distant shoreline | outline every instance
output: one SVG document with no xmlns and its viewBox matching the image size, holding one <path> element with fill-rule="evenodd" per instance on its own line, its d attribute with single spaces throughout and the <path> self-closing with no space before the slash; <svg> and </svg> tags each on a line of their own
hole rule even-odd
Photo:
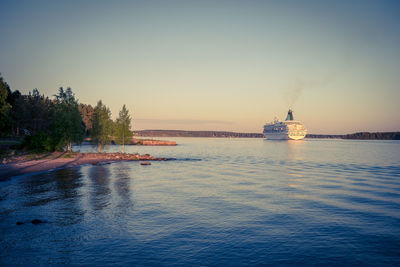
<svg viewBox="0 0 400 267">
<path fill-rule="evenodd" d="M 135 131 L 135 136 L 148 137 L 199 137 L 232 138 L 263 138 L 263 133 L 243 133 L 223 131 L 197 131 L 175 130 L 141 130 L 139 131 Z M 400 132 L 359 132 L 357 133 L 341 135 L 310 134 L 306 134 L 306 138 L 312 138 L 335 139 L 344 139 L 367 140 L 400 140 Z"/>
</svg>

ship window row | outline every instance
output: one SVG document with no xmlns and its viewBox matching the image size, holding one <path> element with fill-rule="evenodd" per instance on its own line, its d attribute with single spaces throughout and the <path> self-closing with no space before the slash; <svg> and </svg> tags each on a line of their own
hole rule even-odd
<svg viewBox="0 0 400 267">
<path fill-rule="evenodd" d="M 283 131 L 286 129 L 283 127 L 279 127 L 281 128 L 273 128 L 265 129 L 265 132 L 276 132 Z"/>
</svg>

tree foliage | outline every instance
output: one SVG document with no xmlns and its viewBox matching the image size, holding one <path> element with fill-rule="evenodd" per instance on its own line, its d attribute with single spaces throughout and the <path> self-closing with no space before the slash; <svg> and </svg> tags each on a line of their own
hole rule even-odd
<svg viewBox="0 0 400 267">
<path fill-rule="evenodd" d="M 90 132 L 92 128 L 92 122 L 93 114 L 94 110 L 92 106 L 87 104 L 80 103 L 78 107 L 81 115 L 83 124 L 84 126 L 85 134 L 86 136 L 90 136 Z"/>
<path fill-rule="evenodd" d="M 22 95 L 18 90 L 12 91 L 0 75 L 0 136 L 23 137 L 24 139 L 23 146 L 32 150 L 41 151 L 45 150 L 50 151 L 58 150 L 62 149 L 71 150 L 72 143 L 79 143 L 83 141 L 84 136 L 91 136 L 93 141 L 98 147 L 100 153 L 103 149 L 104 145 L 111 143 L 112 134 L 114 135 L 116 143 L 123 145 L 124 152 L 124 145 L 132 138 L 131 125 L 131 118 L 124 104 L 115 123 L 111 119 L 111 113 L 109 108 L 103 104 L 101 99 L 94 108 L 90 105 L 84 104 L 79 104 L 70 87 L 64 90 L 62 86 L 52 100 L 40 93 L 38 89 L 34 89 L 27 94 Z"/>
<path fill-rule="evenodd" d="M 66 147 L 68 151 L 71 151 L 71 147 L 72 143 L 82 143 L 84 135 L 84 131 L 82 123 L 82 119 L 78 107 L 78 103 L 72 91 L 69 87 L 65 90 L 61 87 L 59 89 L 59 93 L 55 95 L 56 99 L 56 103 L 55 116 L 52 133 L 53 144 L 55 148 L 59 148 Z"/>
<path fill-rule="evenodd" d="M 111 119 L 111 113 L 109 108 L 103 104 L 100 99 L 94 109 L 92 121 L 92 133 L 91 131 L 92 142 L 96 144 L 98 148 L 98 152 L 102 152 L 104 145 L 111 144 L 111 135 L 112 131 L 113 123 Z"/>
<path fill-rule="evenodd" d="M 11 109 L 11 105 L 7 102 L 8 92 L 10 91 L 9 88 L 8 84 L 4 81 L 2 77 L 0 75 L 0 129 L 1 133 L 3 133 L 7 125 L 9 118 L 9 110 Z"/>
<path fill-rule="evenodd" d="M 129 114 L 129 112 L 124 104 L 120 112 L 119 111 L 119 116 L 116 120 L 115 127 L 115 142 L 118 144 L 122 144 L 122 152 L 125 152 L 124 149 L 125 144 L 129 142 L 133 135 L 133 133 L 131 130 L 131 118 Z"/>
<path fill-rule="evenodd" d="M 24 97 L 18 104 L 17 103 L 15 112 L 13 112 L 15 116 L 19 117 L 23 129 L 28 130 L 30 134 L 35 134 L 39 132 L 44 132 L 50 135 L 51 127 L 55 113 L 55 103 L 47 97 L 41 95 L 38 89 L 32 89 L 34 90 Z"/>
</svg>

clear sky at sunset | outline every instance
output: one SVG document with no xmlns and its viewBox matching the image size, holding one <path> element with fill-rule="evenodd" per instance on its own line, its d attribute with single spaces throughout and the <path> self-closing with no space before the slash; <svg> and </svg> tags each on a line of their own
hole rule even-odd
<svg viewBox="0 0 400 267">
<path fill-rule="evenodd" d="M 71 87 L 80 102 L 94 105 L 100 99 L 109 106 L 115 118 L 124 103 L 134 117 L 134 129 L 224 130 L 246 132 L 262 132 L 262 125 L 276 116 L 284 120 L 289 105 L 293 107 L 295 118 L 301 120 L 311 133 L 335 134 L 362 131 L 400 131 L 400 1 L 1 1 L 0 32 L 0 72 L 13 89 L 26 93 L 37 87 L 44 95 L 53 96 L 60 86 Z"/>
</svg>

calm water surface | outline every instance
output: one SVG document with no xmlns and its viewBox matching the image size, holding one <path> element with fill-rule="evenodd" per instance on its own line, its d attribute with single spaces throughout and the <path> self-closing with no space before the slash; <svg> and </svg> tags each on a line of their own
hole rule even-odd
<svg viewBox="0 0 400 267">
<path fill-rule="evenodd" d="M 259 139 L 243 139 L 171 138 L 180 144 L 176 147 L 128 147 L 129 152 L 149 153 L 155 156 L 172 157 L 179 160 L 164 162 L 153 162 L 151 166 L 142 166 L 137 162 L 122 162 L 99 166 L 84 166 L 16 177 L 0 182 L 0 265 L 189 265 L 258 265 L 262 264 L 299 265 L 400 265 L 400 141 L 307 140 L 296 142 L 276 142 Z M 43 224 L 33 225 L 29 222 L 35 218 L 47 221 Z M 119 151 L 119 146 L 109 146 L 107 151 Z M 75 149 L 90 151 L 91 147 L 82 146 Z M 25 223 L 20 226 L 16 225 L 17 220 Z"/>
</svg>

